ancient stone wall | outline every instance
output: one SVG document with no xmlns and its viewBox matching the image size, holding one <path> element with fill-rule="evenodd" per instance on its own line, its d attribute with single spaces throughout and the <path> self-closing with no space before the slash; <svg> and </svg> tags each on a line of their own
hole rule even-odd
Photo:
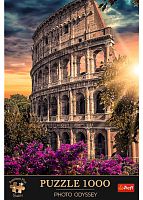
<svg viewBox="0 0 143 200">
<path fill-rule="evenodd" d="M 32 112 L 36 115 L 47 130 L 47 141 L 52 148 L 55 149 L 60 147 L 61 143 L 70 143 L 72 144 L 80 140 L 82 140 L 87 143 L 88 149 L 88 157 L 91 158 L 104 154 L 108 157 L 112 156 L 115 131 L 106 127 L 106 121 L 109 117 L 110 113 L 110 109 L 104 109 L 104 107 L 101 103 L 100 94 L 103 88 L 98 87 L 97 82 L 104 70 L 106 65 L 114 59 L 114 40 L 111 28 L 105 26 L 100 12 L 97 5 L 94 0 L 76 0 L 66 5 L 48 18 L 38 27 L 33 36 L 33 48 L 32 52 L 33 64 L 31 71 L 32 85 L 32 93 L 30 97 L 32 105 Z"/>
</svg>

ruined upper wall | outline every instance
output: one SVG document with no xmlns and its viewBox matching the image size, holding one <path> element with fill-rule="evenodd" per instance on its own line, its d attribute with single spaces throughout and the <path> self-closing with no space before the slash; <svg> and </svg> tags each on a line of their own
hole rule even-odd
<svg viewBox="0 0 143 200">
<path fill-rule="evenodd" d="M 56 51 L 63 49 L 67 47 L 92 38 L 98 37 L 98 34 L 95 32 L 98 30 L 104 29 L 105 25 L 101 16 L 100 11 L 97 4 L 94 0 L 76 0 L 72 2 L 64 6 L 64 7 L 60 9 L 42 23 L 40 25 L 35 32 L 33 36 L 34 43 L 33 50 L 33 57 L 34 63 L 46 56 Z"/>
</svg>

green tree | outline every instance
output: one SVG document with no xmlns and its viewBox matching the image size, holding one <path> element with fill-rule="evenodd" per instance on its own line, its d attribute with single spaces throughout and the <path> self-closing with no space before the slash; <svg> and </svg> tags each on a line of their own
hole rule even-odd
<svg viewBox="0 0 143 200">
<path fill-rule="evenodd" d="M 129 148 L 129 146 L 134 140 L 136 143 L 136 138 L 138 126 L 138 77 L 133 73 L 133 69 L 131 65 L 125 56 L 119 57 L 120 58 L 114 60 L 113 63 L 108 63 L 105 67 L 105 69 L 101 76 L 101 78 L 99 81 L 99 87 L 103 87 L 101 98 L 102 102 L 105 106 L 106 110 L 109 106 L 112 112 L 111 114 L 111 118 L 107 121 L 107 125 L 114 127 L 117 129 L 117 133 L 115 138 L 115 142 L 116 142 L 115 146 L 119 154 L 120 152 L 124 157 L 127 153 Z"/>
<path fill-rule="evenodd" d="M 115 137 L 116 144 L 115 145 L 116 148 L 118 153 L 119 153 L 123 156 L 127 156 L 129 151 L 129 147 L 133 141 L 136 142 L 136 138 L 138 127 L 139 129 L 138 122 L 138 98 L 135 93 L 136 92 L 132 91 L 121 98 L 117 104 L 117 105 L 114 110 L 110 119 L 109 118 L 108 124 L 112 126 L 117 128 L 117 133 Z"/>
<path fill-rule="evenodd" d="M 28 98 L 22 95 L 16 94 L 17 95 L 13 95 L 8 99 L 7 97 L 5 100 L 5 124 L 4 122 L 5 130 L 5 151 L 10 154 L 14 146 L 17 144 L 29 142 L 35 140 L 41 140 L 46 137 L 47 137 L 45 129 L 35 116 L 32 116 L 30 113 L 30 102 Z"/>
</svg>

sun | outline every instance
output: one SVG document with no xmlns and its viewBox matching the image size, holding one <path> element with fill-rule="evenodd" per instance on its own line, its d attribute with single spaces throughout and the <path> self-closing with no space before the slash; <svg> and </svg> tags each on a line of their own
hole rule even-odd
<svg viewBox="0 0 143 200">
<path fill-rule="evenodd" d="M 139 76 L 140 72 L 140 68 L 139 65 L 135 65 L 133 68 L 133 70 L 134 74 Z"/>
</svg>

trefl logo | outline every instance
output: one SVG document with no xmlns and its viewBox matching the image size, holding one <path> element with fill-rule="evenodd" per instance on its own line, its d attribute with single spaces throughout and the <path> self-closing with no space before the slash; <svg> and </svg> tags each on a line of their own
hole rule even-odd
<svg viewBox="0 0 143 200">
<path fill-rule="evenodd" d="M 133 192 L 135 191 L 134 187 L 135 189 L 135 185 L 133 184 L 118 184 L 118 192 Z"/>
</svg>

